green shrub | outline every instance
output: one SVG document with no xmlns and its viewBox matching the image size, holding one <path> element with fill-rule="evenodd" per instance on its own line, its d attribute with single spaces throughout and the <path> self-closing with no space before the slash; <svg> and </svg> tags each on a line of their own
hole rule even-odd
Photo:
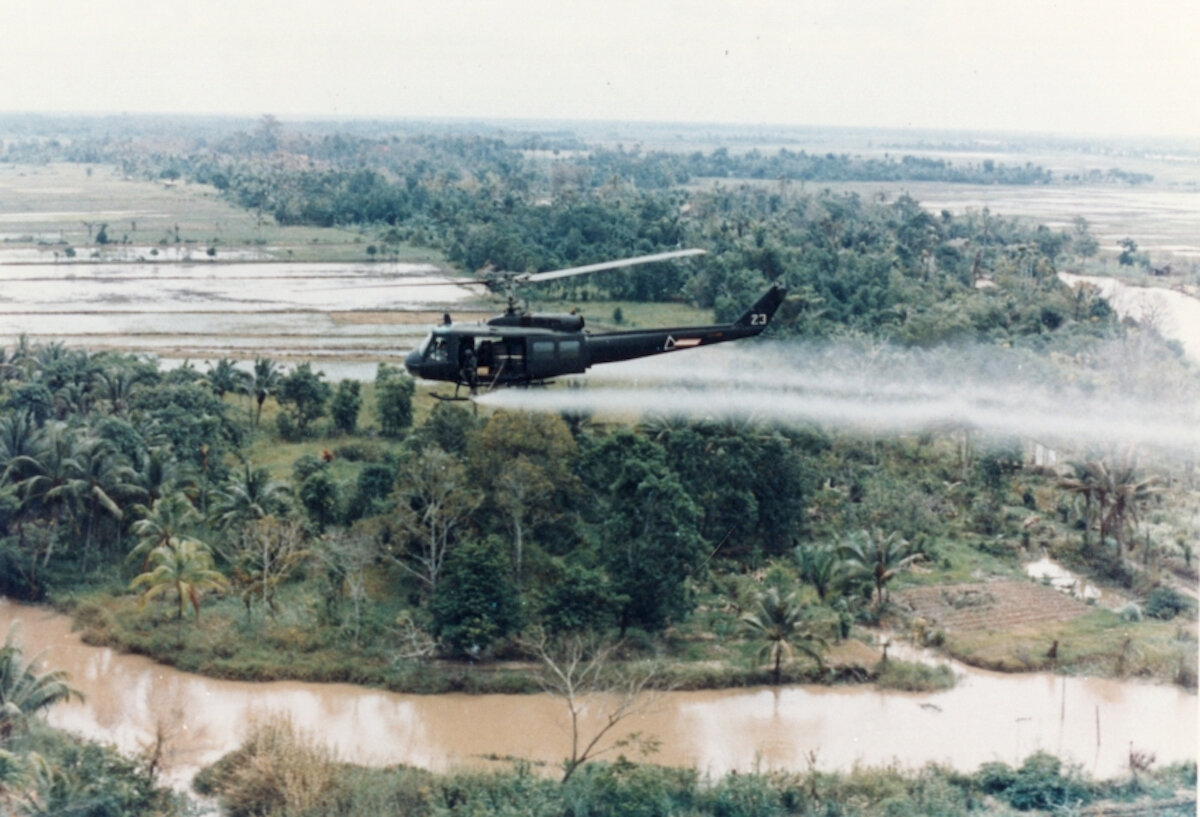
<svg viewBox="0 0 1200 817">
<path fill-rule="evenodd" d="M 375 463 L 383 459 L 384 451 L 376 444 L 358 441 L 354 441 L 335 447 L 333 452 L 337 458 L 350 462 L 364 462 Z"/>
<path fill-rule="evenodd" d="M 444 577 L 439 583 L 430 607 L 434 621 L 434 630 L 441 642 L 456 655 L 474 657 L 489 648 L 493 642 L 519 629 L 521 616 L 520 603 L 515 586 L 509 579 L 512 571 L 511 563 L 501 544 L 494 537 L 482 542 L 467 542 L 458 546 L 447 559 Z"/>
<path fill-rule="evenodd" d="M 1164 620 L 1171 620 L 1180 613 L 1188 611 L 1191 606 L 1187 598 L 1171 587 L 1161 586 L 1151 592 L 1146 601 L 1143 612 L 1148 616 Z"/>
<path fill-rule="evenodd" d="M 1064 775 L 1061 759 L 1044 752 L 1038 752 L 1026 758 L 1016 775 L 1013 783 L 1002 794 L 1012 806 L 1023 811 L 1033 809 L 1047 810 L 1088 803 L 1091 799 L 1091 793 L 1076 771 L 1069 768 Z"/>
<path fill-rule="evenodd" d="M 916 692 L 926 692 L 950 689 L 955 686 L 957 678 L 951 667 L 945 664 L 933 666 L 924 663 L 890 659 L 875 666 L 875 683 L 880 688 Z"/>
<path fill-rule="evenodd" d="M 16 761 L 10 771 L 19 772 L 17 766 L 32 767 L 31 757 L 35 752 L 44 762 L 45 776 L 32 774 L 33 794 L 41 808 L 20 813 L 55 815 L 81 815 L 103 817 L 110 815 L 173 815 L 183 813 L 179 799 L 168 790 L 157 786 L 152 771 L 144 760 L 127 758 L 111 747 L 91 742 L 39 725 L 26 737 L 22 738 L 12 758 Z M 7 814 L 4 788 L 0 786 L 0 814 Z M 20 753 L 28 753 L 22 763 Z"/>
<path fill-rule="evenodd" d="M 991 794 L 1001 794 L 1009 789 L 1016 781 L 1016 771 L 1003 762 L 990 762 L 982 765 L 975 776 L 975 780 L 984 793 Z"/>
</svg>

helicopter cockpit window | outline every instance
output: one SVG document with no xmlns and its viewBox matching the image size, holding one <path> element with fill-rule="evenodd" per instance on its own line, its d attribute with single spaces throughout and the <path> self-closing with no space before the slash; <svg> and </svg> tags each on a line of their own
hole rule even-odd
<svg viewBox="0 0 1200 817">
<path fill-rule="evenodd" d="M 425 360 L 436 363 L 443 363 L 449 361 L 449 354 L 447 340 L 443 337 L 432 336 L 428 340 L 424 356 Z"/>
<path fill-rule="evenodd" d="M 535 360 L 549 360 L 553 359 L 554 353 L 554 341 L 535 341 L 532 345 L 532 358 Z"/>
</svg>

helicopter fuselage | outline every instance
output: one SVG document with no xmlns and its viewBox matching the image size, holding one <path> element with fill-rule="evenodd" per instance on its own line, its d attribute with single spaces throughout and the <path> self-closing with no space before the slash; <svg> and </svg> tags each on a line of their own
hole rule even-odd
<svg viewBox="0 0 1200 817">
<path fill-rule="evenodd" d="M 415 377 L 483 389 L 543 382 L 558 376 L 584 373 L 593 365 L 633 359 L 735 340 L 760 334 L 766 328 L 787 292 L 776 284 L 734 323 L 727 324 L 589 333 L 584 331 L 584 319 L 577 315 L 529 314 L 512 313 L 499 316 L 485 323 L 445 324 L 434 329 L 405 360 L 406 369 Z"/>
</svg>

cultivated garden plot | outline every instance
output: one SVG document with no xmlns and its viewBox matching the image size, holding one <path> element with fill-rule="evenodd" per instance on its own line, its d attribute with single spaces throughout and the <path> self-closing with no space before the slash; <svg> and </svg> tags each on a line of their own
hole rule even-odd
<svg viewBox="0 0 1200 817">
<path fill-rule="evenodd" d="M 1027 581 L 993 581 L 995 582 L 947 585 L 910 588 L 895 594 L 896 603 L 911 611 L 912 617 L 924 619 L 931 627 L 940 627 L 947 631 L 1000 630 L 1023 628 L 1048 622 L 1067 621 L 1090 612 L 1088 605 L 1054 588 Z"/>
</svg>

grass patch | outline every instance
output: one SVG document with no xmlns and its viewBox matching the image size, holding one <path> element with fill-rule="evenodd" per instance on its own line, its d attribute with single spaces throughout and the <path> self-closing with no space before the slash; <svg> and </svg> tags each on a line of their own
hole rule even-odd
<svg viewBox="0 0 1200 817">
<path fill-rule="evenodd" d="M 978 581 L 980 577 L 1001 577 L 1022 578 L 1024 574 L 1011 555 L 994 548 L 982 547 L 970 534 L 938 539 L 926 545 L 927 558 L 915 564 L 911 569 L 901 572 L 889 586 L 889 590 L 895 591 L 907 586 L 919 586 L 964 583 Z"/>
<path fill-rule="evenodd" d="M 217 678 L 250 681 L 296 680 L 314 682 L 342 682 L 419 694 L 458 692 L 477 693 L 529 693 L 541 690 L 528 670 L 446 661 L 398 661 L 391 649 L 388 629 L 400 606 L 376 600 L 363 618 L 364 646 L 355 649 L 343 626 L 320 623 L 316 615 L 317 601 L 304 582 L 281 587 L 278 598 L 279 614 L 271 618 L 256 610 L 248 620 L 241 601 L 232 595 L 205 601 L 199 622 L 188 616 L 181 626 L 167 605 L 147 605 L 143 610 L 134 596 L 92 591 L 61 603 L 73 615 L 85 643 L 111 647 L 146 656 L 179 669 Z"/>
<path fill-rule="evenodd" d="M 1196 690 L 1197 648 L 1195 621 L 1184 624 L 1152 620 L 1128 621 L 1112 611 L 1099 609 L 1074 619 L 1005 631 L 954 632 L 946 634 L 944 648 L 949 655 L 970 665 L 1000 671 L 1056 670 L 1069 673 L 1121 678 L 1140 677 L 1179 684 Z"/>
<path fill-rule="evenodd" d="M 80 259 L 89 257 L 93 249 L 105 251 L 94 242 L 100 224 L 107 224 L 106 234 L 114 245 L 192 247 L 194 256 L 203 257 L 206 247 L 256 249 L 282 261 L 307 261 L 365 262 L 370 259 L 365 247 L 377 242 L 369 229 L 277 225 L 269 215 L 262 217 L 227 202 L 215 188 L 202 184 L 158 182 L 124 177 L 116 167 L 54 162 L 46 165 L 7 165 L 0 168 L 0 213 L 19 214 L 20 220 L 12 223 L 10 231 L 55 239 L 76 248 Z M 442 263 L 441 255 L 433 250 L 402 245 L 392 248 L 396 261 Z M 6 242 L 7 246 L 35 245 L 39 242 Z"/>
<path fill-rule="evenodd" d="M 934 666 L 920 662 L 890 659 L 879 663 L 875 667 L 875 683 L 880 689 L 896 690 L 910 692 L 928 692 L 948 690 L 954 687 L 957 681 L 957 677 L 952 668 L 945 664 Z"/>
</svg>

